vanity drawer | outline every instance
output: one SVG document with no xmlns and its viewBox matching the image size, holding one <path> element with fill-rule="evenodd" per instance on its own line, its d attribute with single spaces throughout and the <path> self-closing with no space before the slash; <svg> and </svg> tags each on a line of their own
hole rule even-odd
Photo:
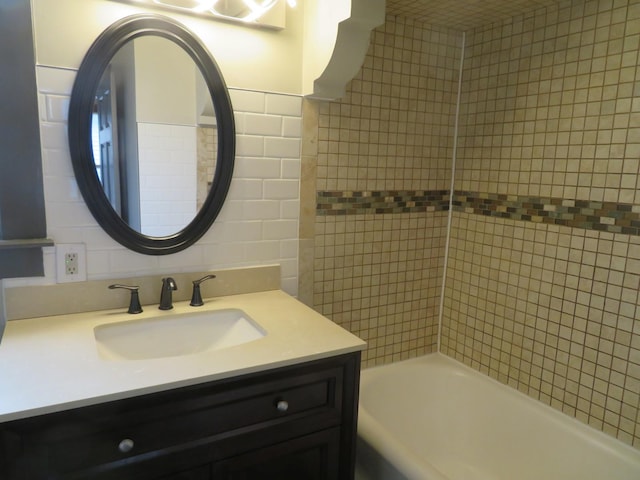
<svg viewBox="0 0 640 480">
<path fill-rule="evenodd" d="M 156 394 L 55 415 L 56 419 L 49 427 L 32 435 L 31 439 L 37 446 L 41 463 L 47 472 L 61 474 L 73 473 L 89 478 L 93 469 L 102 470 L 105 465 L 129 464 L 144 461 L 154 456 L 199 446 L 235 435 L 274 429 L 286 423 L 287 434 L 293 436 L 303 435 L 315 430 L 340 425 L 342 410 L 343 366 L 335 366 L 293 375 L 269 374 L 244 380 L 189 387 L 167 394 Z M 257 448 L 261 446 L 255 442 L 246 448 Z M 253 439 L 262 437 L 251 434 Z M 264 438 L 265 445 L 270 439 Z"/>
</svg>

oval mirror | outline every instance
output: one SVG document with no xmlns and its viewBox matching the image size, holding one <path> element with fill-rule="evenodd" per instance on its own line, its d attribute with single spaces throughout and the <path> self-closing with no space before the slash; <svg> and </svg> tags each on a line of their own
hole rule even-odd
<svg viewBox="0 0 640 480">
<path fill-rule="evenodd" d="M 90 48 L 79 68 L 71 95 L 68 132 L 72 163 L 79 188 L 91 213 L 106 232 L 119 243 L 139 253 L 158 255 L 178 252 L 193 244 L 208 230 L 221 209 L 231 181 L 235 152 L 235 130 L 232 109 L 227 89 L 219 69 L 205 47 L 185 27 L 170 19 L 156 15 L 147 14 L 128 17 L 112 25 L 99 36 Z"/>
</svg>

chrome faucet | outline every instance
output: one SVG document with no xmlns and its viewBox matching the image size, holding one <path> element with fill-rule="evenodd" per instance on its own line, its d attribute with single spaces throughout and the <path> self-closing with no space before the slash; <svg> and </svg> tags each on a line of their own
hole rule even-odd
<svg viewBox="0 0 640 480">
<path fill-rule="evenodd" d="M 175 281 L 172 277 L 162 278 L 162 285 L 161 292 L 159 309 L 164 310 L 169 310 L 173 308 L 172 299 L 172 291 L 177 290 L 177 286 Z"/>
</svg>

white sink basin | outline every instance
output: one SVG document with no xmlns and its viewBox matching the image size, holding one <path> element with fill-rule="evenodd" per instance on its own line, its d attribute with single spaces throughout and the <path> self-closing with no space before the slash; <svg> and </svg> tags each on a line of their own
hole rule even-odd
<svg viewBox="0 0 640 480">
<path fill-rule="evenodd" d="M 133 320 L 103 324 L 94 328 L 94 334 L 99 354 L 105 360 L 139 360 L 181 356 L 222 349 L 249 342 L 264 337 L 267 332 L 242 310 L 236 309 L 221 310 Z"/>
</svg>

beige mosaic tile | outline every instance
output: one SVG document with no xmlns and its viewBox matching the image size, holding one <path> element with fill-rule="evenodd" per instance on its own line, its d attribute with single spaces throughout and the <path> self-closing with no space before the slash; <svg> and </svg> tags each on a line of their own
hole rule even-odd
<svg viewBox="0 0 640 480">
<path fill-rule="evenodd" d="M 638 236 L 640 139 L 640 102 L 638 96 L 640 29 L 640 2 L 599 0 L 567 2 L 501 23 L 467 32 L 455 188 L 459 192 L 453 214 L 441 337 L 443 351 L 510 385 L 640 449 L 640 258 L 640 240 Z"/>
<path fill-rule="evenodd" d="M 461 34 L 442 29 L 432 29 L 408 19 L 389 17 L 384 25 L 373 32 L 370 48 L 361 70 L 351 83 L 344 98 L 337 102 L 320 104 L 318 143 L 318 190 L 441 190 L 449 187 L 451 171 L 450 164 L 453 148 L 453 130 L 458 76 Z"/>
<path fill-rule="evenodd" d="M 438 307 L 442 283 L 444 250 L 446 234 L 447 212 L 439 212 L 428 215 L 412 213 L 402 214 L 337 216 L 318 217 L 316 221 L 314 303 L 317 310 L 368 342 L 367 350 L 363 354 L 363 364 L 369 366 L 396 361 L 431 352 L 435 349 L 438 324 Z"/>
<path fill-rule="evenodd" d="M 640 331 L 637 322 L 640 276 L 640 238 L 627 235 L 588 231 L 566 227 L 508 220 L 454 212 L 441 340 L 442 351 L 505 383 L 626 442 L 638 446 L 638 417 L 640 401 Z"/>
<path fill-rule="evenodd" d="M 344 98 L 338 102 L 318 104 L 317 192 L 335 191 L 331 195 L 384 194 L 378 214 L 374 207 L 338 217 L 317 216 L 315 220 L 314 305 L 316 309 L 369 342 L 363 357 L 365 367 L 431 352 L 435 350 L 446 233 L 447 213 L 426 197 L 426 192 L 437 191 L 440 201 L 449 186 L 451 177 L 450 162 L 453 146 L 453 132 L 461 34 L 443 29 L 434 29 L 408 19 L 389 17 L 384 25 L 373 32 L 371 45 L 360 73 L 351 83 Z M 334 195 L 330 200 L 341 201 Z"/>
<path fill-rule="evenodd" d="M 509 24 L 478 29 L 468 34 L 466 42 L 463 93 L 461 106 L 457 189 L 470 191 L 639 204 L 638 171 L 640 164 L 640 103 L 636 84 L 640 38 L 640 8 L 635 4 L 609 1 L 565 2 L 556 10 L 539 10 L 531 17 L 519 17 Z"/>
<path fill-rule="evenodd" d="M 388 15 L 404 16 L 423 23 L 465 31 L 493 23 L 507 20 L 516 15 L 521 15 L 546 6 L 555 6 L 560 0 L 450 0 L 445 1 L 431 0 L 387 0 L 386 10 Z"/>
<path fill-rule="evenodd" d="M 387 24 L 376 30 L 364 67 L 341 102 L 318 104 L 317 145 L 316 195 L 329 195 L 336 204 L 359 192 L 447 191 L 450 187 L 453 138 L 453 117 L 462 30 L 466 32 L 458 154 L 441 338 L 442 351 L 505 383 L 640 449 L 640 239 L 636 215 L 640 213 L 640 66 L 640 1 L 612 0 L 442 2 L 389 0 Z M 313 301 L 315 308 L 368 341 L 364 366 L 402 359 L 435 350 L 448 211 L 377 213 L 355 210 L 314 217 Z M 398 207 L 395 195 L 388 195 L 390 211 Z"/>
</svg>

